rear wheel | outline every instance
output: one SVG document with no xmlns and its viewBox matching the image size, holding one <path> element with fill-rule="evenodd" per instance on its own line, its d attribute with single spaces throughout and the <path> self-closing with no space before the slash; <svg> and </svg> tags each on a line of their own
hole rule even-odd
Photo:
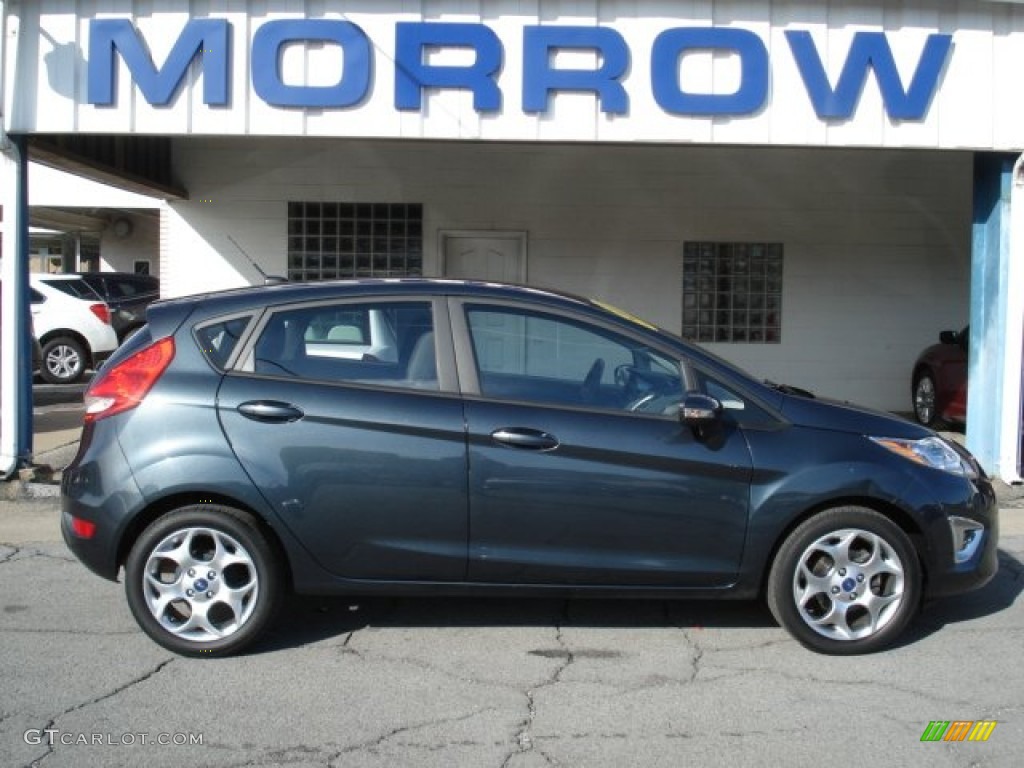
<svg viewBox="0 0 1024 768">
<path fill-rule="evenodd" d="M 768 604 L 777 621 L 804 645 L 819 652 L 841 655 L 875 652 L 891 643 L 902 633 L 917 611 L 922 596 L 922 574 L 915 550 L 907 535 L 889 519 L 872 510 L 858 507 L 840 507 L 823 512 L 802 523 L 783 543 L 772 566 L 767 589 Z"/>
<path fill-rule="evenodd" d="M 254 641 L 271 622 L 282 593 L 281 563 L 251 516 L 230 507 L 204 504 L 182 508 L 163 516 L 149 526 L 136 541 L 125 564 L 125 582 L 127 601 L 139 625 L 155 642 L 181 655 L 210 656 L 233 654 Z"/>
<path fill-rule="evenodd" d="M 74 338 L 65 336 L 53 338 L 46 342 L 42 349 L 42 364 L 40 368 L 40 374 L 45 381 L 52 384 L 74 383 L 81 379 L 86 369 L 88 354 L 84 346 Z"/>
</svg>

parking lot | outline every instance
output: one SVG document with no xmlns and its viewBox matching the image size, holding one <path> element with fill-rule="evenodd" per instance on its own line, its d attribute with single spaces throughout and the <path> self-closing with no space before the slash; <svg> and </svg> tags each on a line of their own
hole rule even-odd
<svg viewBox="0 0 1024 768">
<path fill-rule="evenodd" d="M 145 638 L 132 620 L 119 585 L 101 581 L 71 557 L 59 537 L 57 500 L 2 502 L 0 515 L 0 764 L 56 766 L 432 766 L 817 765 L 823 763 L 878 765 L 1019 765 L 1024 752 L 1024 665 L 1020 664 L 1024 611 L 1019 595 L 1024 584 L 1024 509 L 1004 511 L 1000 574 L 979 594 L 932 603 L 899 648 L 869 657 L 839 658 L 814 655 L 791 640 L 758 604 L 726 603 L 462 599 L 292 600 L 269 638 L 244 657 L 192 661 L 171 655 Z M 932 721 L 997 721 L 987 743 L 920 742 L 925 727 Z"/>
</svg>

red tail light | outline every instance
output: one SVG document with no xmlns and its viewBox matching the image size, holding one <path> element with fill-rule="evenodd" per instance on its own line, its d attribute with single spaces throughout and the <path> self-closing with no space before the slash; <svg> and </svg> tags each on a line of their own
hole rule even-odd
<svg viewBox="0 0 1024 768">
<path fill-rule="evenodd" d="M 95 522 L 71 516 L 71 529 L 73 534 L 77 537 L 85 539 L 91 539 L 95 534 L 97 526 Z"/>
<path fill-rule="evenodd" d="M 110 324 L 110 313 L 109 308 L 106 304 L 100 303 L 90 304 L 89 310 L 104 324 Z"/>
<path fill-rule="evenodd" d="M 104 368 L 87 390 L 84 398 L 86 406 L 85 422 L 94 422 L 138 406 L 173 359 L 175 352 L 173 338 L 167 337 L 156 342 L 132 355 L 109 369 Z"/>
</svg>

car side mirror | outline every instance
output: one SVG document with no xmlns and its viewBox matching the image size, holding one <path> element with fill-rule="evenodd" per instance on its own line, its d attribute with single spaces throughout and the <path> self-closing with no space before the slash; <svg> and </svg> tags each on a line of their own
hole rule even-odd
<svg viewBox="0 0 1024 768">
<path fill-rule="evenodd" d="M 939 336 L 940 343 L 950 345 L 959 343 L 959 334 L 954 331 L 946 330 L 948 331 L 942 331 Z"/>
<path fill-rule="evenodd" d="M 680 412 L 680 421 L 691 427 L 698 428 L 706 426 L 718 420 L 722 409 L 721 403 L 713 397 L 698 393 L 688 393 L 684 398 Z"/>
</svg>

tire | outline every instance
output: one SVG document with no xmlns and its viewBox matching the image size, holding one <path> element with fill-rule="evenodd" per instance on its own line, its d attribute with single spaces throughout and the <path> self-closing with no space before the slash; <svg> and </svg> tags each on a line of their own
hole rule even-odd
<svg viewBox="0 0 1024 768">
<path fill-rule="evenodd" d="M 929 427 L 935 426 L 938 422 L 937 413 L 937 394 L 934 376 L 930 371 L 924 370 L 915 376 L 912 387 L 912 400 L 915 419 L 924 426 Z"/>
<path fill-rule="evenodd" d="M 42 362 L 40 368 L 40 374 L 45 381 L 52 384 L 62 384 L 75 383 L 81 379 L 85 371 L 90 358 L 87 350 L 82 343 L 69 336 L 61 336 L 50 339 L 42 348 Z"/>
<path fill-rule="evenodd" d="M 850 506 L 831 509 L 818 514 L 798 526 L 782 544 L 772 565 L 767 587 L 767 602 L 774 617 L 794 638 L 810 649 L 826 654 L 847 655 L 875 652 L 892 643 L 906 628 L 918 610 L 922 599 L 923 577 L 917 554 L 906 533 L 889 519 L 870 509 Z"/>
<path fill-rule="evenodd" d="M 154 641 L 173 652 L 188 656 L 225 656 L 239 651 L 257 639 L 272 621 L 283 592 L 282 565 L 274 549 L 248 514 L 226 506 L 201 504 L 182 508 L 162 516 L 145 529 L 133 546 L 125 564 L 125 587 L 128 603 L 138 624 Z"/>
</svg>

